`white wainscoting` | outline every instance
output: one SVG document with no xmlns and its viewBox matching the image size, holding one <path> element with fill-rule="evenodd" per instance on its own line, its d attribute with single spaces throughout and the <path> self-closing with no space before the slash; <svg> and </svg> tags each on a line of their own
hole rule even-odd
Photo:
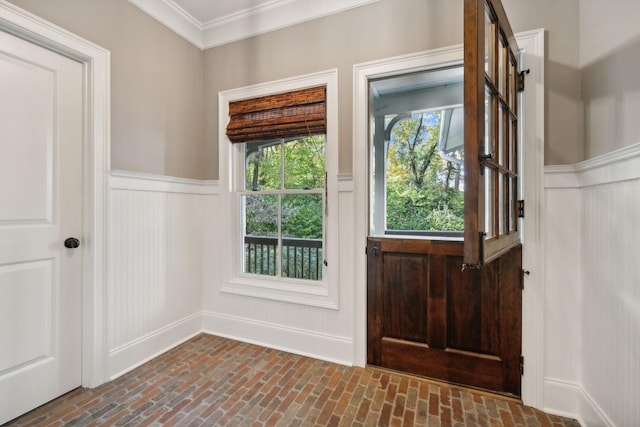
<svg viewBox="0 0 640 427">
<path fill-rule="evenodd" d="M 355 339 L 356 322 L 363 314 L 357 312 L 354 263 L 358 254 L 354 237 L 356 222 L 352 176 L 339 176 L 338 200 L 339 218 L 339 308 L 333 309 L 220 292 L 225 281 L 221 264 L 227 250 L 224 201 L 216 183 L 175 179 L 150 175 L 113 172 L 110 182 L 108 297 L 106 309 L 108 316 L 109 376 L 114 378 L 202 331 L 344 364 L 358 363 Z M 640 210 L 640 144 L 591 160 L 570 166 L 549 166 L 545 168 L 545 241 L 544 410 L 576 418 L 585 426 L 640 426 L 640 370 L 637 362 L 640 358 L 640 258 L 634 247 L 640 239 L 637 215 Z"/>
<path fill-rule="evenodd" d="M 110 198 L 108 243 L 109 251 L 107 298 L 108 376 L 113 378 L 137 366 L 202 331 L 201 311 L 202 307 L 202 197 L 212 189 L 207 182 L 135 173 L 113 171 L 110 178 Z"/>
<path fill-rule="evenodd" d="M 353 234 L 355 224 L 352 176 L 344 175 L 338 178 L 339 239 L 338 288 L 338 308 L 324 308 L 221 292 L 224 282 L 222 263 L 229 248 L 224 204 L 216 182 L 189 180 L 145 174 L 113 171 L 110 180 L 108 291 L 107 298 L 108 376 L 114 378 L 199 333 L 204 332 L 343 364 L 354 364 L 355 301 L 354 260 L 355 252 Z"/>
<path fill-rule="evenodd" d="M 637 247 L 640 237 L 638 215 L 640 211 L 640 143 L 575 165 L 567 166 L 549 166 L 545 168 L 546 277 L 545 284 L 545 374 L 544 409 L 550 412 L 577 417 L 584 426 L 640 426 L 640 288 L 640 256 Z"/>
<path fill-rule="evenodd" d="M 230 245 L 223 243 L 229 235 L 229 224 L 223 194 L 212 194 L 205 196 L 203 234 L 203 330 L 208 333 L 283 350 L 320 359 L 349 365 L 353 364 L 355 355 L 354 344 L 355 303 L 354 256 L 355 252 L 353 234 L 355 225 L 352 175 L 342 176 L 338 180 L 338 236 L 339 263 L 334 268 L 338 268 L 338 306 L 329 308 L 310 305 L 289 300 L 281 300 L 224 292 L 224 288 L 228 279 L 225 275 L 229 268 L 223 264 L 229 261 L 228 253 Z"/>
</svg>

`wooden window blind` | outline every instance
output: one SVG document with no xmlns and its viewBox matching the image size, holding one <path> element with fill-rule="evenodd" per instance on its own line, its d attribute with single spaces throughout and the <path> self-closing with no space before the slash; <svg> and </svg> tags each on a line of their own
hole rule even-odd
<svg viewBox="0 0 640 427">
<path fill-rule="evenodd" d="M 326 87 L 321 86 L 261 97 L 231 102 L 229 104 L 229 111 L 230 121 L 226 130 L 227 135 L 232 143 L 238 143 L 294 137 L 322 133 L 326 133 Z"/>
</svg>

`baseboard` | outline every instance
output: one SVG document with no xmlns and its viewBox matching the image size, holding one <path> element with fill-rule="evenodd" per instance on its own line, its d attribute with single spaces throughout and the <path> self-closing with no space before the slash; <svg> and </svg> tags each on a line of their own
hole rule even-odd
<svg viewBox="0 0 640 427">
<path fill-rule="evenodd" d="M 353 341 L 349 338 L 318 333 L 255 320 L 211 312 L 203 312 L 202 316 L 203 332 L 227 338 L 276 349 L 304 356 L 350 366 L 352 365 L 353 351 Z"/>
<path fill-rule="evenodd" d="M 108 370 L 109 380 L 112 380 L 136 368 L 197 335 L 202 332 L 202 317 L 200 312 L 191 315 L 133 341 L 110 351 L 108 363 Z"/>
<path fill-rule="evenodd" d="M 549 378 L 545 378 L 544 383 L 544 405 L 543 410 L 550 414 L 576 419 L 582 427 L 615 427 L 614 423 L 610 420 L 589 394 L 584 389 L 580 384 Z"/>
<path fill-rule="evenodd" d="M 611 420 L 588 392 L 581 387 L 580 388 L 581 393 L 580 410 L 580 418 L 583 425 L 590 427 L 596 426 L 615 427 L 615 423 Z"/>
</svg>

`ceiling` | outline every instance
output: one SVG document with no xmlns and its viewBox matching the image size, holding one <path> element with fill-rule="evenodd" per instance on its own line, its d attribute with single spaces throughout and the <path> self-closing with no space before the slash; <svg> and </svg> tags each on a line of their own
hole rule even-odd
<svg viewBox="0 0 640 427">
<path fill-rule="evenodd" d="M 201 49 L 205 49 L 225 44 L 306 21 L 378 1 L 379 0 L 128 0 L 133 4 Z"/>
</svg>

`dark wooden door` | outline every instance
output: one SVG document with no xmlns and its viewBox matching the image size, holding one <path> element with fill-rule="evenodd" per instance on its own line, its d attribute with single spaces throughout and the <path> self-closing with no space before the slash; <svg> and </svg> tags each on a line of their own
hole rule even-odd
<svg viewBox="0 0 640 427">
<path fill-rule="evenodd" d="M 369 238 L 367 250 L 368 258 L 368 363 L 374 365 L 437 379 L 519 396 L 521 388 L 521 246 L 516 246 L 480 269 L 460 269 L 463 262 L 463 243 L 408 239 Z"/>
</svg>

